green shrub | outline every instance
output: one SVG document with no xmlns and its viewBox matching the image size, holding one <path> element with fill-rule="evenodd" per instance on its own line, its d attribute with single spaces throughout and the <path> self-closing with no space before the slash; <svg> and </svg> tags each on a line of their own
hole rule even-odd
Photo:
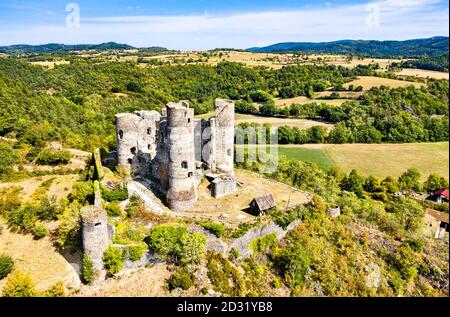
<svg viewBox="0 0 450 317">
<path fill-rule="evenodd" d="M 9 276 L 7 281 L 3 289 L 2 296 L 7 297 L 31 297 L 36 296 L 35 286 L 31 280 L 31 277 L 22 273 L 21 271 L 16 271 L 11 275 Z"/>
<path fill-rule="evenodd" d="M 59 282 L 57 283 L 49 288 L 49 289 L 42 294 L 43 297 L 65 297 L 64 283 L 63 282 Z"/>
<path fill-rule="evenodd" d="M 112 276 L 118 273 L 122 270 L 124 260 L 124 256 L 123 251 L 122 249 L 111 246 L 108 246 L 108 247 L 104 253 L 103 260 L 104 267 L 109 275 Z"/>
<path fill-rule="evenodd" d="M 411 249 L 418 253 L 422 252 L 425 242 L 423 239 L 419 238 L 412 240 L 407 242 Z"/>
<path fill-rule="evenodd" d="M 72 192 L 69 195 L 69 199 L 72 201 L 77 201 L 83 205 L 87 202 L 93 202 L 94 194 L 94 190 L 93 183 L 89 181 L 85 182 L 75 182 L 72 188 Z"/>
<path fill-rule="evenodd" d="M 46 227 L 41 225 L 37 227 L 34 230 L 33 235 L 34 233 L 34 238 L 37 240 L 41 239 L 47 235 L 47 229 L 45 228 Z"/>
<path fill-rule="evenodd" d="M 231 248 L 229 255 L 229 260 L 232 261 L 233 261 L 239 258 L 240 256 L 239 251 L 237 249 L 233 248 Z"/>
<path fill-rule="evenodd" d="M 253 250 L 255 252 L 260 252 L 265 253 L 274 247 L 278 242 L 276 233 L 273 232 L 263 237 L 259 237 L 251 241 L 249 245 L 249 249 Z"/>
<path fill-rule="evenodd" d="M 89 283 L 93 281 L 95 277 L 95 272 L 92 260 L 91 261 L 87 255 L 84 255 L 83 257 L 82 268 L 82 276 L 83 280 L 85 283 Z"/>
<path fill-rule="evenodd" d="M 185 268 L 183 267 L 174 272 L 170 277 L 168 281 L 168 286 L 170 290 L 174 290 L 175 289 L 180 288 L 184 290 L 187 290 L 196 285 L 196 279 L 194 274 L 190 272 Z"/>
<path fill-rule="evenodd" d="M 112 203 L 107 204 L 105 208 L 109 217 L 118 217 L 122 216 L 122 211 L 120 207 L 119 202 L 115 201 L 111 202 Z"/>
<path fill-rule="evenodd" d="M 223 236 L 225 229 L 224 225 L 219 223 L 216 223 L 209 221 L 201 224 L 202 227 L 212 232 L 219 238 Z"/>
<path fill-rule="evenodd" d="M 71 156 L 70 152 L 63 150 L 53 151 L 47 150 L 45 150 L 40 153 L 36 162 L 41 165 L 52 165 L 50 166 L 64 165 L 68 164 L 70 161 L 72 156 Z"/>
<path fill-rule="evenodd" d="M 204 257 L 206 253 L 206 244 L 207 238 L 201 233 L 195 233 L 193 234 L 185 233 L 181 236 L 180 243 L 180 248 L 179 253 L 178 262 L 184 265 L 195 263 L 199 263 Z"/>
<path fill-rule="evenodd" d="M 81 235 L 80 228 L 78 220 L 65 220 L 59 227 L 56 234 L 53 238 L 54 243 L 60 250 L 64 252 L 68 252 L 72 254 L 79 250 L 81 247 Z"/>
<path fill-rule="evenodd" d="M 140 260 L 147 250 L 147 247 L 144 245 L 136 245 L 128 247 L 128 257 L 130 261 L 134 262 Z"/>
<path fill-rule="evenodd" d="M 182 226 L 165 225 L 161 225 L 154 228 L 150 234 L 146 239 L 146 242 L 152 250 L 159 254 L 162 258 L 166 259 L 170 256 L 178 256 L 180 252 L 181 240 L 183 234 L 188 233 L 187 228 Z"/>
<path fill-rule="evenodd" d="M 213 285 L 215 290 L 220 292 L 226 295 L 238 297 L 245 295 L 245 282 L 237 269 L 233 266 L 231 262 L 225 258 L 224 258 L 222 254 L 218 253 L 209 252 L 207 257 L 208 261 L 207 266 L 208 273 L 208 277 Z"/>
<path fill-rule="evenodd" d="M 137 242 L 142 242 L 145 237 L 145 234 L 139 230 L 131 228 L 126 231 L 126 237 L 132 241 Z"/>
<path fill-rule="evenodd" d="M 8 216 L 8 225 L 14 230 L 19 230 L 25 233 L 29 233 L 33 232 L 35 225 L 38 220 L 38 209 L 36 205 L 26 204 L 20 208 L 13 210 L 11 210 Z"/>
<path fill-rule="evenodd" d="M 234 238 L 239 238 L 245 235 L 252 227 L 252 225 L 248 223 L 241 223 L 238 228 L 234 231 L 232 232 L 231 237 Z"/>
<path fill-rule="evenodd" d="M 11 272 L 14 265 L 12 258 L 6 255 L 1 255 L 0 253 L 0 280 L 4 278 Z"/>
<path fill-rule="evenodd" d="M 101 189 L 102 198 L 106 201 L 110 202 L 119 201 L 123 201 L 127 199 L 128 199 L 128 191 L 126 187 L 120 187 L 112 191 L 107 190 L 103 185 Z"/>
</svg>

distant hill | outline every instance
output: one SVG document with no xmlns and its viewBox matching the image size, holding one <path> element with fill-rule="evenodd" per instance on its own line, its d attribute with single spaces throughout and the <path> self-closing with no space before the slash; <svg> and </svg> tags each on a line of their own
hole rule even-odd
<svg viewBox="0 0 450 317">
<path fill-rule="evenodd" d="M 136 48 L 127 44 L 120 44 L 113 42 L 107 42 L 109 43 L 95 44 L 79 44 L 75 45 L 55 44 L 54 43 L 41 45 L 22 45 L 0 46 L 0 53 L 16 54 L 19 53 L 60 53 L 73 51 L 94 50 L 100 51 L 113 50 L 123 50 L 136 49 Z M 151 47 L 143 49 L 150 52 L 158 52 L 167 51 L 167 49 L 160 47 Z"/>
<path fill-rule="evenodd" d="M 265 47 L 260 47 L 250 48 L 247 50 L 253 52 L 272 53 L 279 53 L 283 52 L 288 53 L 319 53 L 342 54 L 351 54 L 364 55 L 376 57 L 421 57 L 426 55 L 433 56 L 448 54 L 449 46 L 449 38 L 440 36 L 426 39 L 416 39 L 403 41 L 345 40 L 330 42 L 322 42 L 318 43 L 306 42 L 296 42 L 280 43 Z"/>
</svg>

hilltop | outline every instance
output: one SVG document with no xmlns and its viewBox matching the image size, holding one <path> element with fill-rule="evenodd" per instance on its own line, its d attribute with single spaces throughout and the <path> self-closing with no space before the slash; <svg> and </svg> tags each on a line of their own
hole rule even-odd
<svg viewBox="0 0 450 317">
<path fill-rule="evenodd" d="M 264 47 L 259 47 L 249 48 L 248 51 L 266 53 L 318 53 L 341 54 L 348 54 L 367 55 L 375 57 L 420 57 L 425 55 L 434 56 L 448 54 L 448 37 L 440 36 L 424 39 L 414 39 L 403 41 L 387 41 L 365 40 L 344 40 L 329 42 L 320 42 L 316 43 L 310 42 L 294 42 L 280 43 Z"/>
<path fill-rule="evenodd" d="M 7 46 L 0 46 L 0 52 L 9 54 L 14 53 L 59 53 L 75 51 L 94 50 L 98 51 L 117 50 L 132 50 L 137 48 L 127 44 L 121 44 L 113 42 L 107 42 L 109 43 L 93 44 L 78 44 L 74 45 L 58 44 L 54 43 L 39 45 L 29 45 L 23 44 Z M 142 50 L 148 51 L 161 52 L 167 51 L 167 49 L 162 47 L 149 47 Z"/>
</svg>

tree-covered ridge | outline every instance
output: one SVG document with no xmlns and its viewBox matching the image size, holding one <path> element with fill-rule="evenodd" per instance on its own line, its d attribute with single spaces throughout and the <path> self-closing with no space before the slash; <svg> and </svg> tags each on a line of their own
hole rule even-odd
<svg viewBox="0 0 450 317">
<path fill-rule="evenodd" d="M 443 55 L 429 57 L 425 57 L 418 60 L 411 61 L 407 61 L 401 64 L 401 67 L 406 68 L 415 68 L 429 70 L 437 71 L 448 72 L 449 68 L 448 66 L 449 62 L 448 54 Z"/>
<path fill-rule="evenodd" d="M 448 37 L 433 37 L 426 39 L 416 39 L 404 41 L 381 41 L 347 40 L 331 42 L 315 43 L 304 43 L 300 42 L 280 43 L 265 47 L 259 48 L 251 48 L 248 50 L 254 52 L 273 53 L 318 53 L 341 54 L 352 54 L 379 57 L 420 57 L 425 55 L 432 56 L 448 54 Z"/>
<path fill-rule="evenodd" d="M 70 45 L 53 43 L 40 45 L 22 45 L 0 46 L 0 52 L 5 53 L 11 54 L 26 53 L 56 53 L 76 51 L 93 50 L 99 51 L 112 50 L 125 50 L 136 49 L 132 46 L 127 44 L 121 44 L 113 42 L 107 42 L 109 43 L 93 44 L 84 44 Z M 148 52 L 164 52 L 168 49 L 161 47 L 149 47 L 149 48 L 142 49 Z"/>
</svg>

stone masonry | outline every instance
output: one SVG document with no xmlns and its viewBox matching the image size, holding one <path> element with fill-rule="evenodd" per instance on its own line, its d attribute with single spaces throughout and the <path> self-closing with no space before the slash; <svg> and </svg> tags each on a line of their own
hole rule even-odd
<svg viewBox="0 0 450 317">
<path fill-rule="evenodd" d="M 194 110 L 190 108 L 188 102 L 170 103 L 163 109 L 162 115 L 155 111 L 137 111 L 133 113 L 125 113 L 116 115 L 116 123 L 118 164 L 130 168 L 135 179 L 143 179 L 148 186 L 164 198 L 167 205 L 170 209 L 177 211 L 184 211 L 190 209 L 197 200 L 197 188 L 206 173 L 211 181 L 211 192 L 214 197 L 219 198 L 236 191 L 236 184 L 234 172 L 234 102 L 227 100 L 217 99 L 215 103 L 215 117 L 208 120 L 194 118 Z"/>
</svg>

